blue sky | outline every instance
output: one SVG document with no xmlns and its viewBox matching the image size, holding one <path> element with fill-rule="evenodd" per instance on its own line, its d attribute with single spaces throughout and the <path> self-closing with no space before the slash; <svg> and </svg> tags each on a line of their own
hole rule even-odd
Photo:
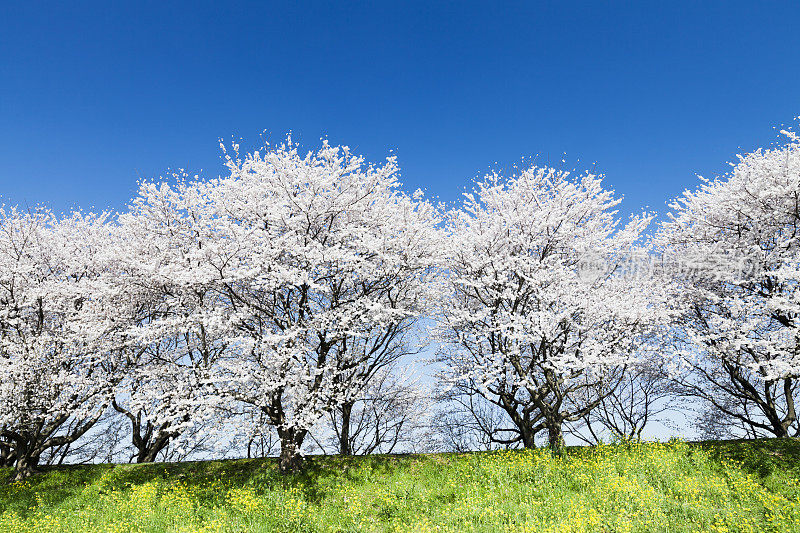
<svg viewBox="0 0 800 533">
<path fill-rule="evenodd" d="M 121 208 L 133 194 L 138 178 L 156 178 L 174 167 L 213 176 L 222 172 L 218 139 L 243 139 L 243 147 L 257 148 L 263 131 L 274 141 L 290 130 L 306 147 L 314 147 L 324 135 L 377 161 L 395 150 L 408 188 L 422 187 L 445 200 L 455 199 L 468 181 L 491 167 L 508 167 L 524 156 L 559 165 L 566 152 L 567 167 L 595 167 L 607 175 L 607 183 L 625 196 L 626 212 L 646 206 L 663 212 L 665 200 L 696 184 L 695 173 L 710 175 L 722 171 L 737 152 L 768 144 L 777 138 L 774 128 L 800 114 L 800 2 L 537 2 L 494 4 L 426 2 L 270 3 L 189 3 L 135 2 L 70 3 L 4 2 L 0 8 L 0 193 L 6 202 L 31 205 L 43 202 L 60 211 L 72 207 Z"/>
</svg>

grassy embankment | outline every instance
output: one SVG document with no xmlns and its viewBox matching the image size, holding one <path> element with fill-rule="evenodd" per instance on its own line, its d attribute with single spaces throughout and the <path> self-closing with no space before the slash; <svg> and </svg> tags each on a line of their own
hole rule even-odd
<svg viewBox="0 0 800 533">
<path fill-rule="evenodd" d="M 800 441 L 786 439 L 749 442 L 640 444 L 568 449 L 564 456 L 554 456 L 546 450 L 391 457 L 381 456 L 352 458 L 314 457 L 305 474 L 281 479 L 272 460 L 217 461 L 175 464 L 58 467 L 20 484 L 0 483 L 0 532 L 251 532 L 295 531 L 310 532 L 381 531 L 411 532 L 438 531 L 524 532 L 727 531 L 800 531 Z M 11 471 L 0 469 L 0 476 L 6 479 Z"/>
</svg>

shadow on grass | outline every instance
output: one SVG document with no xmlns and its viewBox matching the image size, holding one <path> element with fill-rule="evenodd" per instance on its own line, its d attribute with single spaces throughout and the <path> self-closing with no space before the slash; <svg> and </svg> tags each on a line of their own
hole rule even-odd
<svg viewBox="0 0 800 533">
<path fill-rule="evenodd" d="M 229 488 L 249 488 L 257 493 L 266 493 L 276 488 L 298 487 L 309 502 L 321 502 L 332 488 L 404 471 L 413 464 L 430 460 L 425 456 L 399 455 L 375 455 L 352 457 L 330 456 L 309 456 L 302 473 L 285 476 L 278 474 L 276 458 L 224 460 L 170 463 L 78 465 L 47 466 L 40 468 L 41 472 L 22 483 L 10 483 L 6 481 L 13 472 L 8 468 L 0 469 L 0 513 L 10 511 L 25 516 L 36 506 L 45 504 L 55 506 L 71 498 L 78 498 L 88 489 L 94 494 L 124 493 L 138 486 L 150 483 L 163 483 L 165 490 L 178 484 L 190 488 L 201 504 L 222 505 Z"/>
<path fill-rule="evenodd" d="M 13 483 L 9 479 L 13 470 L 9 468 L 0 469 L 0 513 L 10 511 L 24 516 L 34 507 L 38 505 L 56 505 L 79 494 L 88 486 L 96 484 L 103 474 L 113 469 L 115 465 L 63 465 L 40 467 L 40 473 L 33 476 L 23 482 Z"/>
<path fill-rule="evenodd" d="M 453 462 L 456 458 L 473 456 L 478 462 L 483 454 L 490 455 L 494 452 L 475 452 L 468 454 L 399 455 L 383 455 L 348 457 L 336 456 L 307 456 L 304 472 L 294 475 L 280 476 L 276 458 L 203 461 L 199 462 L 102 465 L 70 465 L 41 468 L 43 472 L 22 483 L 11 484 L 4 481 L 12 474 L 9 468 L 0 469 L 0 512 L 13 511 L 25 517 L 37 505 L 57 505 L 72 498 L 86 498 L 86 505 L 91 505 L 93 497 L 114 492 L 124 493 L 146 483 L 162 484 L 165 490 L 181 485 L 191 489 L 202 505 L 222 505 L 230 488 L 246 488 L 263 495 L 277 488 L 299 488 L 308 502 L 320 503 L 332 492 L 344 485 L 359 486 L 374 480 L 418 475 L 434 479 L 445 471 L 442 464 Z M 689 448 L 702 449 L 721 462 L 719 468 L 724 468 L 724 459 L 736 461 L 747 472 L 764 481 L 790 476 L 800 479 L 800 439 L 763 439 L 761 440 L 709 441 L 689 444 Z M 595 453 L 597 449 L 586 447 L 571 447 L 565 451 L 566 456 L 581 457 Z"/>
<path fill-rule="evenodd" d="M 776 474 L 800 477 L 800 439 L 788 438 L 771 438 L 773 439 L 709 441 L 692 444 L 709 452 L 712 456 L 722 460 L 727 459 L 739 462 L 745 471 L 763 480 Z"/>
</svg>

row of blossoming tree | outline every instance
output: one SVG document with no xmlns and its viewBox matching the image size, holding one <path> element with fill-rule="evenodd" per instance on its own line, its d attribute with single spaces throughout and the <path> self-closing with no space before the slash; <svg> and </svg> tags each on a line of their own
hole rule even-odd
<svg viewBox="0 0 800 533">
<path fill-rule="evenodd" d="M 0 465 L 13 466 L 16 479 L 31 475 L 43 459 L 77 444 L 110 419 L 125 422 L 133 461 L 154 461 L 170 447 L 248 434 L 248 447 L 275 433 L 283 473 L 302 468 L 301 448 L 320 439 L 316 428 L 327 425 L 338 453 L 389 451 L 412 424 L 407 414 L 428 409 L 431 397 L 400 364 L 430 337 L 437 351 L 437 399 L 446 403 L 433 425 L 476 429 L 489 443 L 533 447 L 541 434 L 554 449 L 564 445 L 564 428 L 605 426 L 617 437 L 639 436 L 659 397 L 693 397 L 724 423 L 743 427 L 753 435 L 796 436 L 800 430 L 794 406 L 798 369 L 798 221 L 800 217 L 800 140 L 788 131 L 786 144 L 742 156 L 732 172 L 676 199 L 667 220 L 650 232 L 653 215 L 645 213 L 620 223 L 617 200 L 596 175 L 533 167 L 510 176 L 493 173 L 480 180 L 457 208 L 448 209 L 401 190 L 395 158 L 372 166 L 346 148 L 327 145 L 304 155 L 291 140 L 247 155 L 225 153 L 228 175 L 211 181 L 183 176 L 163 183 L 144 182 L 126 211 L 114 216 L 6 208 L 0 212 Z"/>
</svg>

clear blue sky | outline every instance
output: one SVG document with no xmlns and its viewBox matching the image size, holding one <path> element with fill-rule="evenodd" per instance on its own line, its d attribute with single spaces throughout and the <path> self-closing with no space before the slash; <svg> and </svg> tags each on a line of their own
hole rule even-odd
<svg viewBox="0 0 800 533">
<path fill-rule="evenodd" d="M 14 2 L 0 4 L 0 194 L 9 203 L 45 203 L 55 208 L 121 208 L 132 195 L 137 179 L 158 177 L 174 167 L 213 176 L 222 172 L 217 139 L 244 139 L 243 147 L 257 147 L 263 130 L 275 141 L 290 129 L 305 146 L 315 146 L 323 135 L 377 160 L 396 150 L 408 188 L 422 187 L 446 200 L 455 199 L 469 180 L 493 166 L 507 167 L 523 156 L 539 155 L 539 162 L 559 163 L 566 151 L 568 165 L 596 166 L 626 199 L 626 212 L 646 205 L 663 212 L 664 200 L 695 184 L 695 172 L 707 175 L 722 171 L 735 154 L 775 140 L 775 127 L 800 115 L 800 2 L 536 2 L 504 4 L 430 2 L 240 3 L 219 2 L 164 6 L 162 2 Z"/>
</svg>

